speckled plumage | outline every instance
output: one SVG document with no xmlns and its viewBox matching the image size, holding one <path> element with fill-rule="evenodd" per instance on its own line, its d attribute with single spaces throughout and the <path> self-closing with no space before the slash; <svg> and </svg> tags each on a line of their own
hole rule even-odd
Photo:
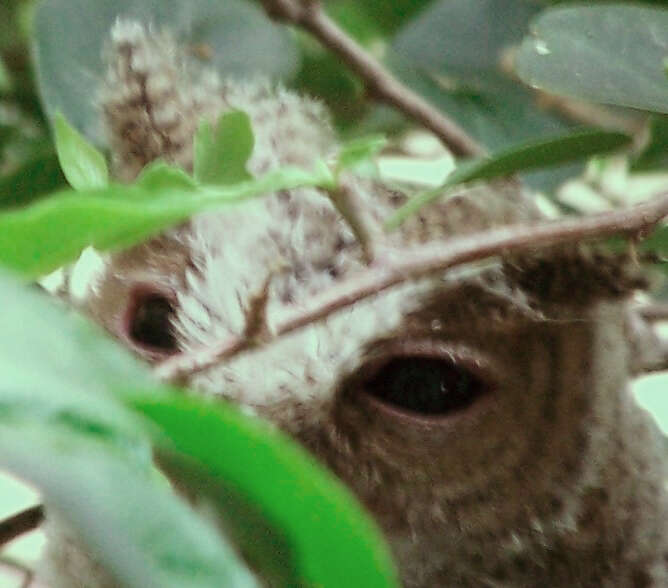
<svg viewBox="0 0 668 588">
<path fill-rule="evenodd" d="M 668 587 L 668 502 L 664 481 L 667 474 L 656 427 L 628 396 L 629 354 L 625 340 L 625 296 L 635 284 L 617 261 L 602 260 L 575 249 L 508 261 L 480 272 L 458 273 L 408 283 L 358 303 L 317 324 L 191 378 L 188 384 L 201 393 L 228 398 L 267 418 L 298 439 L 352 488 L 383 528 L 395 554 L 406 586 L 500 586 Z M 365 269 L 362 249 L 330 201 L 315 189 L 276 193 L 223 213 L 206 213 L 140 246 L 105 257 L 103 270 L 91 281 L 79 305 L 115 335 L 128 342 L 122 325 L 133 287 L 148 283 L 175 294 L 174 328 L 179 349 L 186 350 L 243 333 L 249 301 L 269 283 L 267 318 L 269 330 L 286 313 L 330 286 Z M 101 99 L 118 177 L 131 180 L 145 163 L 159 156 L 189 168 L 192 163 L 191 138 L 199 119 L 232 108 L 244 109 L 252 120 L 256 142 L 248 170 L 257 175 L 285 164 L 305 166 L 335 153 L 337 146 L 322 106 L 267 84 L 221 82 L 206 72 L 194 81 L 169 38 L 134 23 L 118 23 L 108 50 L 109 74 Z M 462 361 L 475 361 L 491 376 L 495 390 L 483 409 L 464 419 L 410 421 L 379 409 L 354 390 L 367 361 L 398 346 L 404 349 L 443 347 Z M 499 224 L 530 221 L 539 217 L 516 184 L 502 180 L 425 209 L 391 237 L 396 245 L 437 240 Z M 380 222 L 404 197 L 366 180 L 351 177 L 372 222 Z M 72 575 L 97 574 L 76 560 L 81 554 L 53 543 L 51 572 L 60 573 L 65 585 L 94 586 L 90 575 L 78 585 Z"/>
</svg>

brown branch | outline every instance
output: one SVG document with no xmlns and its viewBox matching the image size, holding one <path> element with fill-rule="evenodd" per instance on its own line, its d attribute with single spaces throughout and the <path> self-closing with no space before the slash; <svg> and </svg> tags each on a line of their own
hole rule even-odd
<svg viewBox="0 0 668 588">
<path fill-rule="evenodd" d="M 668 192 L 650 201 L 629 209 L 617 210 L 579 219 L 528 225 L 509 226 L 451 239 L 441 243 L 420 246 L 412 249 L 396 251 L 396 256 L 384 255 L 385 261 L 379 259 L 364 272 L 317 296 L 306 309 L 294 313 L 274 328 L 275 337 L 293 332 L 327 317 L 335 312 L 396 285 L 459 265 L 498 255 L 625 233 L 637 236 L 655 225 L 668 214 Z M 157 365 L 156 372 L 160 378 L 174 380 L 205 369 L 256 345 L 254 341 L 242 336 L 234 336 L 217 345 L 191 352 L 176 355 Z"/>
<path fill-rule="evenodd" d="M 16 538 L 37 528 L 42 522 L 44 518 L 44 513 L 42 505 L 35 505 L 5 519 L 0 522 L 0 547 L 2 547 Z"/>
<path fill-rule="evenodd" d="M 341 58 L 343 62 L 363 80 L 369 92 L 378 100 L 389 104 L 431 131 L 457 156 L 480 156 L 485 154 L 485 150 L 470 137 L 463 129 L 394 77 L 375 59 L 331 20 L 322 9 L 318 2 L 306 0 L 261 0 L 266 12 L 272 18 L 299 26 L 310 33 L 332 52 Z"/>
</svg>

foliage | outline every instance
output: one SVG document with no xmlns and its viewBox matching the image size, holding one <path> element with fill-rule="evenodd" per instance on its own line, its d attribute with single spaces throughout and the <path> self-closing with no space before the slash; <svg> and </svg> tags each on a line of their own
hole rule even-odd
<svg viewBox="0 0 668 588">
<path fill-rule="evenodd" d="M 0 263 L 24 278 L 36 277 L 74 260 L 86 246 L 114 250 L 139 242 L 200 211 L 229 206 L 279 190 L 308 185 L 335 192 L 341 170 L 364 167 L 388 143 L 379 133 L 404 129 L 408 122 L 396 113 L 389 115 L 364 94 L 364 85 L 313 40 L 270 22 L 256 3 L 241 0 L 184 2 L 157 0 L 44 0 L 35 12 L 33 45 L 41 106 L 26 63 L 29 26 L 10 26 L 11 36 L 0 36 Z M 0 295 L 5 302 L 0 348 L 0 464 L 36 485 L 125 586 L 256 585 L 246 563 L 280 585 L 395 586 L 395 572 L 379 532 L 343 487 L 284 436 L 224 405 L 188 399 L 155 384 L 144 369 L 96 331 L 67 315 L 9 275 L 1 274 Z M 568 163 L 580 165 L 592 155 L 624 149 L 636 170 L 665 172 L 667 83 L 664 70 L 668 10 L 631 5 L 547 7 L 532 0 L 460 0 L 373 2 L 327 2 L 328 12 L 366 48 L 379 55 L 395 74 L 454 119 L 492 151 L 490 157 L 462 162 L 438 189 L 417 195 L 387 223 L 392 227 L 409 213 L 462 183 Z M 269 75 L 299 89 L 313 91 L 334 108 L 335 124 L 352 139 L 343 145 L 335 162 L 322 162 L 312 170 L 284 169 L 253 179 L 245 167 L 254 145 L 252 126 L 243 111 L 225 114 L 213 126 L 203 122 L 195 138 L 193 175 L 160 161 L 151 164 L 132 185 L 109 181 L 98 118 L 93 97 L 101 71 L 102 41 L 116 16 L 136 16 L 171 29 L 200 62 L 230 76 Z M 540 107 L 532 89 L 515 77 L 508 48 L 518 46 L 517 73 L 531 86 L 599 102 L 656 111 L 645 147 L 630 152 L 628 132 L 588 128 Z M 151 447 L 156 449 L 162 466 L 192 490 L 207 488 L 207 498 L 220 506 L 226 536 L 175 498 L 150 464 Z M 562 178 L 575 174 L 573 167 L 530 176 L 530 180 L 549 194 Z M 33 2 L 10 1 L 0 9 L 15 25 Z M 644 245 L 661 256 L 668 249 L 668 234 L 664 225 Z M 48 139 L 47 122 L 52 126 L 54 141 Z"/>
</svg>

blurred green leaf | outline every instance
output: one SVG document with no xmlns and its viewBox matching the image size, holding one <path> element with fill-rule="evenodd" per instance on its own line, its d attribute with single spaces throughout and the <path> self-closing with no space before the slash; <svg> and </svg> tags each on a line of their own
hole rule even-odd
<svg viewBox="0 0 668 588">
<path fill-rule="evenodd" d="M 663 258 L 663 264 L 665 269 L 668 270 L 668 264 L 665 263 L 668 261 L 668 224 L 664 224 L 654 231 L 645 239 L 640 242 L 639 247 L 642 251 L 653 252 Z"/>
<path fill-rule="evenodd" d="M 223 114 L 218 120 L 214 128 L 205 119 L 201 122 L 194 139 L 194 178 L 201 183 L 227 185 L 250 180 L 251 176 L 247 170 L 246 165 L 253 149 L 254 143 L 254 138 L 249 117 L 245 112 L 235 111 Z"/>
<path fill-rule="evenodd" d="M 203 63 L 227 77 L 246 78 L 261 75 L 276 78 L 291 78 L 299 67 L 299 57 L 294 40 L 287 29 L 271 22 L 258 7 L 240 0 L 189 0 L 118 0 L 114 2 L 103 0 L 44 0 L 36 7 L 34 49 L 39 88 L 46 113 L 62 111 L 71 124 L 96 144 L 103 144 L 103 135 L 94 98 L 104 69 L 101 57 L 103 46 L 112 25 L 118 17 L 136 19 L 160 29 L 166 26 L 180 43 L 197 54 L 197 48 L 204 47 L 211 58 Z"/>
<path fill-rule="evenodd" d="M 368 13 L 367 6 L 368 2 L 359 2 L 355 0 L 334 0 L 336 1 L 325 2 L 324 6 L 328 15 L 348 34 L 364 46 L 368 46 L 369 43 L 382 37 L 383 32 L 380 21 Z M 396 2 L 382 2 L 386 6 L 394 4 Z"/>
<path fill-rule="evenodd" d="M 86 190 L 106 187 L 109 180 L 107 164 L 103 154 L 82 137 L 80 133 L 70 125 L 61 113 L 57 112 L 54 117 L 54 131 L 56 150 L 62 170 L 70 185 L 76 190 Z"/>
<path fill-rule="evenodd" d="M 397 586 L 396 573 L 387 548 L 379 531 L 363 513 L 352 496 L 341 484 L 322 470 L 315 462 L 272 428 L 253 421 L 222 405 L 205 404 L 181 397 L 171 399 L 148 397 L 133 401 L 133 405 L 160 427 L 166 438 L 164 446 L 195 459 L 211 477 L 223 480 L 236 492 L 258 508 L 266 519 L 282 531 L 294 551 L 295 565 L 300 575 L 300 585 L 315 586 L 343 586 L 388 587 Z M 271 482 L 267 483 L 267 472 L 271 472 Z M 212 452 L 212 447 L 225 449 Z"/>
<path fill-rule="evenodd" d="M 357 2 L 360 11 L 366 13 L 369 20 L 373 22 L 378 28 L 387 34 L 392 33 L 418 14 L 428 5 L 434 0 L 394 0 L 390 2 L 383 0 L 366 0 L 363 2 Z"/>
<path fill-rule="evenodd" d="M 12 88 L 12 82 L 10 74 L 5 64 L 4 60 L 0 55 L 0 93 L 9 92 Z"/>
<path fill-rule="evenodd" d="M 446 189 L 468 182 L 512 174 L 521 171 L 559 164 L 614 150 L 629 144 L 632 138 L 617 132 L 590 130 L 582 130 L 563 136 L 523 144 L 487 157 L 464 162 L 457 167 L 448 177 L 444 184 L 437 188 L 426 191 L 412 198 L 396 211 L 386 222 L 386 228 L 391 229 L 396 228 L 404 220 L 425 205 L 443 196 Z"/>
<path fill-rule="evenodd" d="M 336 174 L 345 169 L 352 168 L 362 162 L 371 158 L 384 148 L 387 143 L 387 139 L 382 135 L 372 135 L 351 140 L 343 144 L 340 149 L 336 166 Z"/>
<path fill-rule="evenodd" d="M 71 190 L 62 191 L 22 209 L 0 213 L 0 262 L 26 276 L 34 277 L 48 272 L 74 259 L 87 246 L 91 245 L 100 250 L 130 246 L 197 212 L 219 206 L 232 204 L 251 197 L 280 190 L 306 186 L 330 187 L 334 180 L 324 163 L 312 173 L 293 168 L 283 168 L 260 178 L 230 186 L 197 186 L 184 178 L 185 173 L 158 162 L 140 177 L 136 184 L 128 186 L 113 184 L 104 189 L 75 192 Z"/>
<path fill-rule="evenodd" d="M 523 41 L 517 63 L 518 73 L 527 84 L 556 93 L 598 102 L 668 113 L 668 81 L 662 68 L 668 47 L 668 10 L 628 4 L 607 5 L 562 7 L 545 11 L 531 24 L 532 35 Z"/>
<path fill-rule="evenodd" d="M 573 125 L 553 114 L 537 107 L 532 93 L 501 70 L 500 64 L 507 49 L 520 42 L 525 33 L 529 20 L 541 7 L 535 2 L 526 0 L 441 0 L 430 5 L 398 32 L 390 47 L 388 62 L 392 69 L 405 83 L 463 126 L 473 137 L 493 151 L 524 141 L 563 132 Z"/>
<path fill-rule="evenodd" d="M 312 39 L 307 37 L 303 34 L 298 34 L 302 56 L 301 67 L 292 84 L 295 89 L 301 93 L 316 96 L 326 103 L 338 128 L 345 128 L 355 122 L 367 109 L 363 85 L 336 56 L 325 50 Z"/>
<path fill-rule="evenodd" d="M 127 353 L 82 322 L 66 316 L 53 302 L 0 274 L 0 298 L 4 301 L 0 348 L 0 465 L 38 487 L 49 507 L 63 517 L 93 553 L 124 587 L 213 587 L 222 585 L 256 586 L 248 571 L 216 532 L 173 495 L 169 487 L 155 476 L 151 468 L 151 455 L 142 421 L 111 394 L 111 390 L 122 391 L 131 381 L 134 388 L 156 391 L 147 373 Z"/>
</svg>

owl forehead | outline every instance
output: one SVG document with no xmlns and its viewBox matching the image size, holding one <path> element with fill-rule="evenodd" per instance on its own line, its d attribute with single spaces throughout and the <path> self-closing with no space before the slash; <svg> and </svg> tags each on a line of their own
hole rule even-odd
<svg viewBox="0 0 668 588">
<path fill-rule="evenodd" d="M 181 237 L 192 257 L 177 296 L 175 327 L 181 348 L 186 351 L 214 345 L 244 333 L 252 300 L 268 287 L 265 319 L 270 333 L 286 316 L 306 307 L 314 296 L 365 271 L 367 266 L 353 232 L 324 195 L 313 190 L 273 196 L 225 212 L 194 217 Z M 324 320 L 291 335 L 278 338 L 260 349 L 232 359 L 191 379 L 191 385 L 206 393 L 224 396 L 240 404 L 266 412 L 279 405 L 282 419 L 291 419 L 288 407 L 309 406 L 308 414 L 315 418 L 314 404 L 324 409 L 334 400 L 337 381 L 356 368 L 376 342 L 399 336 L 408 328 L 422 336 L 438 335 L 459 317 L 452 314 L 462 293 L 469 299 L 458 314 L 467 316 L 472 299 L 478 301 L 476 312 L 480 320 L 487 317 L 486 309 L 500 321 L 499 307 L 513 307 L 515 318 L 522 315 L 522 300 L 513 295 L 497 271 L 497 279 L 480 280 L 478 276 L 459 272 L 447 278 L 438 276 L 403 284 L 350 306 Z M 379 204 L 370 204 L 373 219 Z M 404 235 L 397 233 L 396 240 L 411 241 Z M 448 311 L 439 313 L 439 304 Z"/>
</svg>

